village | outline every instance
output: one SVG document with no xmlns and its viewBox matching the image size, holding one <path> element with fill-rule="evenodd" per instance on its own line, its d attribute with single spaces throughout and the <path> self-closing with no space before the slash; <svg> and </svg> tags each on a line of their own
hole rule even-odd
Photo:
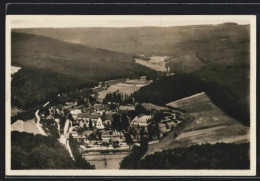
<svg viewBox="0 0 260 181">
<path fill-rule="evenodd" d="M 85 103 L 81 104 L 76 100 L 57 105 L 50 104 L 39 110 L 40 124 L 46 134 L 55 136 L 68 146 L 68 140 L 72 137 L 77 141 L 81 153 L 84 154 L 92 152 L 99 152 L 104 153 L 129 152 L 134 145 L 140 146 L 141 139 L 146 139 L 150 145 L 151 144 L 159 142 L 162 137 L 177 126 L 183 122 L 186 118 L 182 116 L 179 111 L 173 110 L 167 107 L 158 106 L 150 103 L 141 103 L 136 102 L 132 94 L 136 91 L 141 87 L 149 84 L 151 81 L 146 80 L 146 76 L 139 79 L 131 80 L 128 79 L 123 82 L 113 81 L 109 81 L 109 88 L 106 82 L 102 87 L 102 83 L 92 89 L 91 95 L 93 99 L 90 105 L 89 99 L 83 98 Z M 101 98 L 99 93 L 105 94 L 104 91 L 107 91 L 105 96 Z M 132 86 L 132 92 L 128 88 Z M 125 88 L 128 92 L 123 92 Z M 125 87 L 122 85 L 127 84 Z"/>
</svg>

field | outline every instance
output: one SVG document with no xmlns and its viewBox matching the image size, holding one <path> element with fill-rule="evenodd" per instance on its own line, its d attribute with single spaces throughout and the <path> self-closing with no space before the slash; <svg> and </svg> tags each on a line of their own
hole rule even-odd
<svg viewBox="0 0 260 181">
<path fill-rule="evenodd" d="M 98 92 L 98 98 L 99 100 L 103 100 L 108 93 L 118 92 L 128 95 L 132 95 L 130 94 L 140 89 L 140 87 L 135 86 L 135 85 L 123 83 L 119 83 L 117 84 L 112 85 L 106 90 L 105 90 Z"/>
<path fill-rule="evenodd" d="M 154 152 L 180 147 L 187 147 L 196 144 L 209 143 L 213 144 L 219 142 L 230 143 L 234 143 L 249 142 L 250 136 L 249 128 L 243 125 L 234 119 L 228 116 L 221 110 L 213 104 L 205 93 L 200 93 L 168 104 L 166 105 L 186 110 L 188 115 L 193 119 L 183 124 L 181 130 L 173 130 L 165 137 L 160 142 L 153 145 L 149 145 L 149 148 L 146 155 L 153 154 Z M 178 136 L 174 139 L 174 134 L 178 132 Z"/>
<path fill-rule="evenodd" d="M 19 120 L 12 124 L 11 129 L 11 131 L 15 131 L 24 132 L 36 134 L 41 134 L 41 133 L 37 127 L 35 122 L 34 119 L 29 120 L 25 121 Z"/>
<path fill-rule="evenodd" d="M 21 69 L 21 67 L 13 66 L 11 66 L 11 74 L 13 74 L 17 72 Z"/>
<path fill-rule="evenodd" d="M 124 94 L 122 95 L 126 95 L 130 96 L 133 93 L 140 89 L 142 87 L 148 84 L 149 82 L 145 80 L 145 81 L 141 79 L 133 79 L 131 80 L 130 80 L 119 82 L 115 84 L 111 85 L 106 89 L 108 90 L 103 90 L 99 92 L 98 93 L 98 98 L 99 100 L 103 100 L 108 93 L 118 92 Z"/>
<path fill-rule="evenodd" d="M 136 58 L 135 61 L 137 63 L 152 69 L 157 71 L 161 71 L 164 72 L 168 70 L 165 68 L 165 64 L 164 61 L 166 58 L 166 56 L 152 56 L 149 61 L 147 61 L 140 59 Z"/>
</svg>

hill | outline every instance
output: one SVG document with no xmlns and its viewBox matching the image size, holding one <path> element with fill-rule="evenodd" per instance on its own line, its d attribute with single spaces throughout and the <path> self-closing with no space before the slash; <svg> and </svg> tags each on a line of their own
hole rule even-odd
<svg viewBox="0 0 260 181">
<path fill-rule="evenodd" d="M 38 134 L 34 135 L 30 133 L 21 132 L 13 131 L 11 134 L 11 169 L 16 170 L 21 170 L 44 169 L 92 169 L 95 167 L 87 162 L 87 161 L 79 163 L 80 162 L 75 161 L 70 157 L 69 153 L 62 144 L 58 142 L 56 138 L 50 136 L 46 137 Z"/>
<path fill-rule="evenodd" d="M 18 72 L 13 75 L 11 92 L 12 90 L 12 105 L 25 109 L 35 108 L 46 101 L 50 98 L 55 96 L 59 93 L 66 91 L 74 91 L 85 88 L 89 88 L 97 84 L 98 81 L 120 78 L 126 78 L 139 77 L 140 75 L 153 74 L 153 71 L 134 62 L 133 56 L 126 54 L 109 51 L 65 42 L 46 37 L 28 34 L 12 32 L 12 53 L 11 57 L 12 61 L 12 65 L 16 65 L 22 68 Z"/>
<path fill-rule="evenodd" d="M 97 80 L 106 80 L 115 78 L 136 76 L 145 72 L 150 72 L 149 69 L 135 63 L 134 62 L 133 56 L 126 54 L 99 49 L 65 42 L 46 37 L 22 33 L 12 32 L 12 65 L 31 67 L 38 69 L 46 69 L 52 72 L 59 73 L 72 77 L 76 77 L 84 80 L 88 79 Z"/>
<path fill-rule="evenodd" d="M 193 119 L 189 120 L 186 120 L 180 128 L 175 128 L 169 132 L 167 136 L 163 137 L 160 142 L 149 146 L 146 155 L 149 155 L 162 150 L 183 147 L 188 147 L 195 144 L 203 144 L 207 143 L 214 144 L 218 142 L 231 143 L 240 143 L 249 142 L 250 138 L 249 128 L 243 125 L 236 120 L 225 114 L 223 111 L 213 104 L 206 94 L 204 92 L 197 94 L 167 104 L 167 106 L 180 109 L 185 110 L 188 115 Z M 175 134 L 179 135 L 175 138 L 173 137 Z"/>
<path fill-rule="evenodd" d="M 143 27 L 121 28 L 44 28 L 22 29 L 16 29 L 13 31 L 23 32 L 46 36 L 70 42 L 75 42 L 82 45 L 86 45 L 118 52 L 122 52 L 135 55 L 140 54 L 148 57 L 153 55 L 168 56 L 167 62 L 173 72 L 191 72 L 197 70 L 203 65 L 215 63 L 222 64 L 229 64 L 240 60 L 245 61 L 249 61 L 249 25 L 238 25 L 234 23 L 225 23 L 227 24 L 211 25 L 198 25 L 188 26 L 166 27 Z"/>
<path fill-rule="evenodd" d="M 249 169 L 250 165 L 249 154 L 249 144 L 247 143 L 236 145 L 238 144 L 230 144 L 218 143 L 213 145 L 209 144 L 196 145 L 186 148 L 178 148 L 165 150 L 161 152 L 157 152 L 151 155 L 146 156 L 144 159 L 139 162 L 138 169 Z"/>
<path fill-rule="evenodd" d="M 178 73 L 173 76 L 162 78 L 145 87 L 142 88 L 136 93 L 134 95 L 137 101 L 142 102 L 148 102 L 159 105 L 163 105 L 171 101 L 175 101 L 200 92 L 206 92 L 214 104 L 215 104 L 230 116 L 238 120 L 245 125 L 250 125 L 250 116 L 249 87 L 250 83 L 249 70 L 249 65 L 250 64 L 246 63 L 237 64 L 216 66 L 211 67 L 209 66 L 192 73 Z"/>
</svg>

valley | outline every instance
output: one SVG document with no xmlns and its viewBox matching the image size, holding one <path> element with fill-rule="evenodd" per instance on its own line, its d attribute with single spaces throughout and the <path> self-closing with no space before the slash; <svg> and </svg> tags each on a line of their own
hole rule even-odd
<svg viewBox="0 0 260 181">
<path fill-rule="evenodd" d="M 86 169 L 137 169 L 151 167 L 146 161 L 156 161 L 150 158 L 157 157 L 169 164 L 159 163 L 153 167 L 161 166 L 163 168 L 186 168 L 190 165 L 194 168 L 201 167 L 196 156 L 200 153 L 194 153 L 200 149 L 208 150 L 217 148 L 212 152 L 213 156 L 205 155 L 204 166 L 221 169 L 226 168 L 221 162 L 215 164 L 215 156 L 227 150 L 226 156 L 230 163 L 228 169 L 238 168 L 235 163 L 241 161 L 239 168 L 248 168 L 247 146 L 250 142 L 250 121 L 249 113 L 250 103 L 249 84 L 250 80 L 249 25 L 239 25 L 235 23 L 216 25 L 202 25 L 174 27 L 93 28 L 29 28 L 12 30 L 12 77 L 11 88 L 12 118 L 12 130 L 17 141 L 21 132 L 33 133 L 35 140 L 49 138 L 58 141 L 63 154 L 71 168 Z M 234 147 L 241 147 L 241 152 L 237 153 L 236 157 L 230 157 L 231 152 Z M 193 163 L 178 166 L 178 160 L 187 159 Z M 23 151 L 18 152 L 17 159 L 27 148 L 14 141 L 14 145 L 20 145 Z M 242 156 L 242 160 L 235 159 Z M 33 145 L 30 151 L 34 152 Z"/>
</svg>

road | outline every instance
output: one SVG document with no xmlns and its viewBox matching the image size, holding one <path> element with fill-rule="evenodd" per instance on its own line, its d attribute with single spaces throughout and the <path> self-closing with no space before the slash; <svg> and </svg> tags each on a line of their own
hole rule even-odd
<svg viewBox="0 0 260 181">
<path fill-rule="evenodd" d="M 37 120 L 37 124 L 36 125 L 42 135 L 47 136 L 47 135 L 39 124 L 40 124 L 40 117 L 38 113 L 39 113 L 39 111 L 38 109 L 35 113 L 35 115 Z"/>
<path fill-rule="evenodd" d="M 74 160 L 74 158 L 70 147 L 68 143 L 67 145 L 67 140 L 66 136 L 62 135 L 61 134 L 59 139 L 58 139 L 61 144 L 65 145 L 66 149 L 68 150 L 70 155 L 73 160 Z M 42 126 L 40 124 L 40 119 L 41 121 L 39 114 L 39 109 L 35 112 L 35 116 L 37 120 L 37 124 L 36 125 L 42 135 L 47 136 L 47 135 L 42 128 Z M 65 125 L 67 131 L 68 127 L 67 121 L 69 120 L 66 120 L 66 124 Z M 49 101 L 42 106 L 45 107 L 49 104 L 49 103 Z"/>
</svg>

